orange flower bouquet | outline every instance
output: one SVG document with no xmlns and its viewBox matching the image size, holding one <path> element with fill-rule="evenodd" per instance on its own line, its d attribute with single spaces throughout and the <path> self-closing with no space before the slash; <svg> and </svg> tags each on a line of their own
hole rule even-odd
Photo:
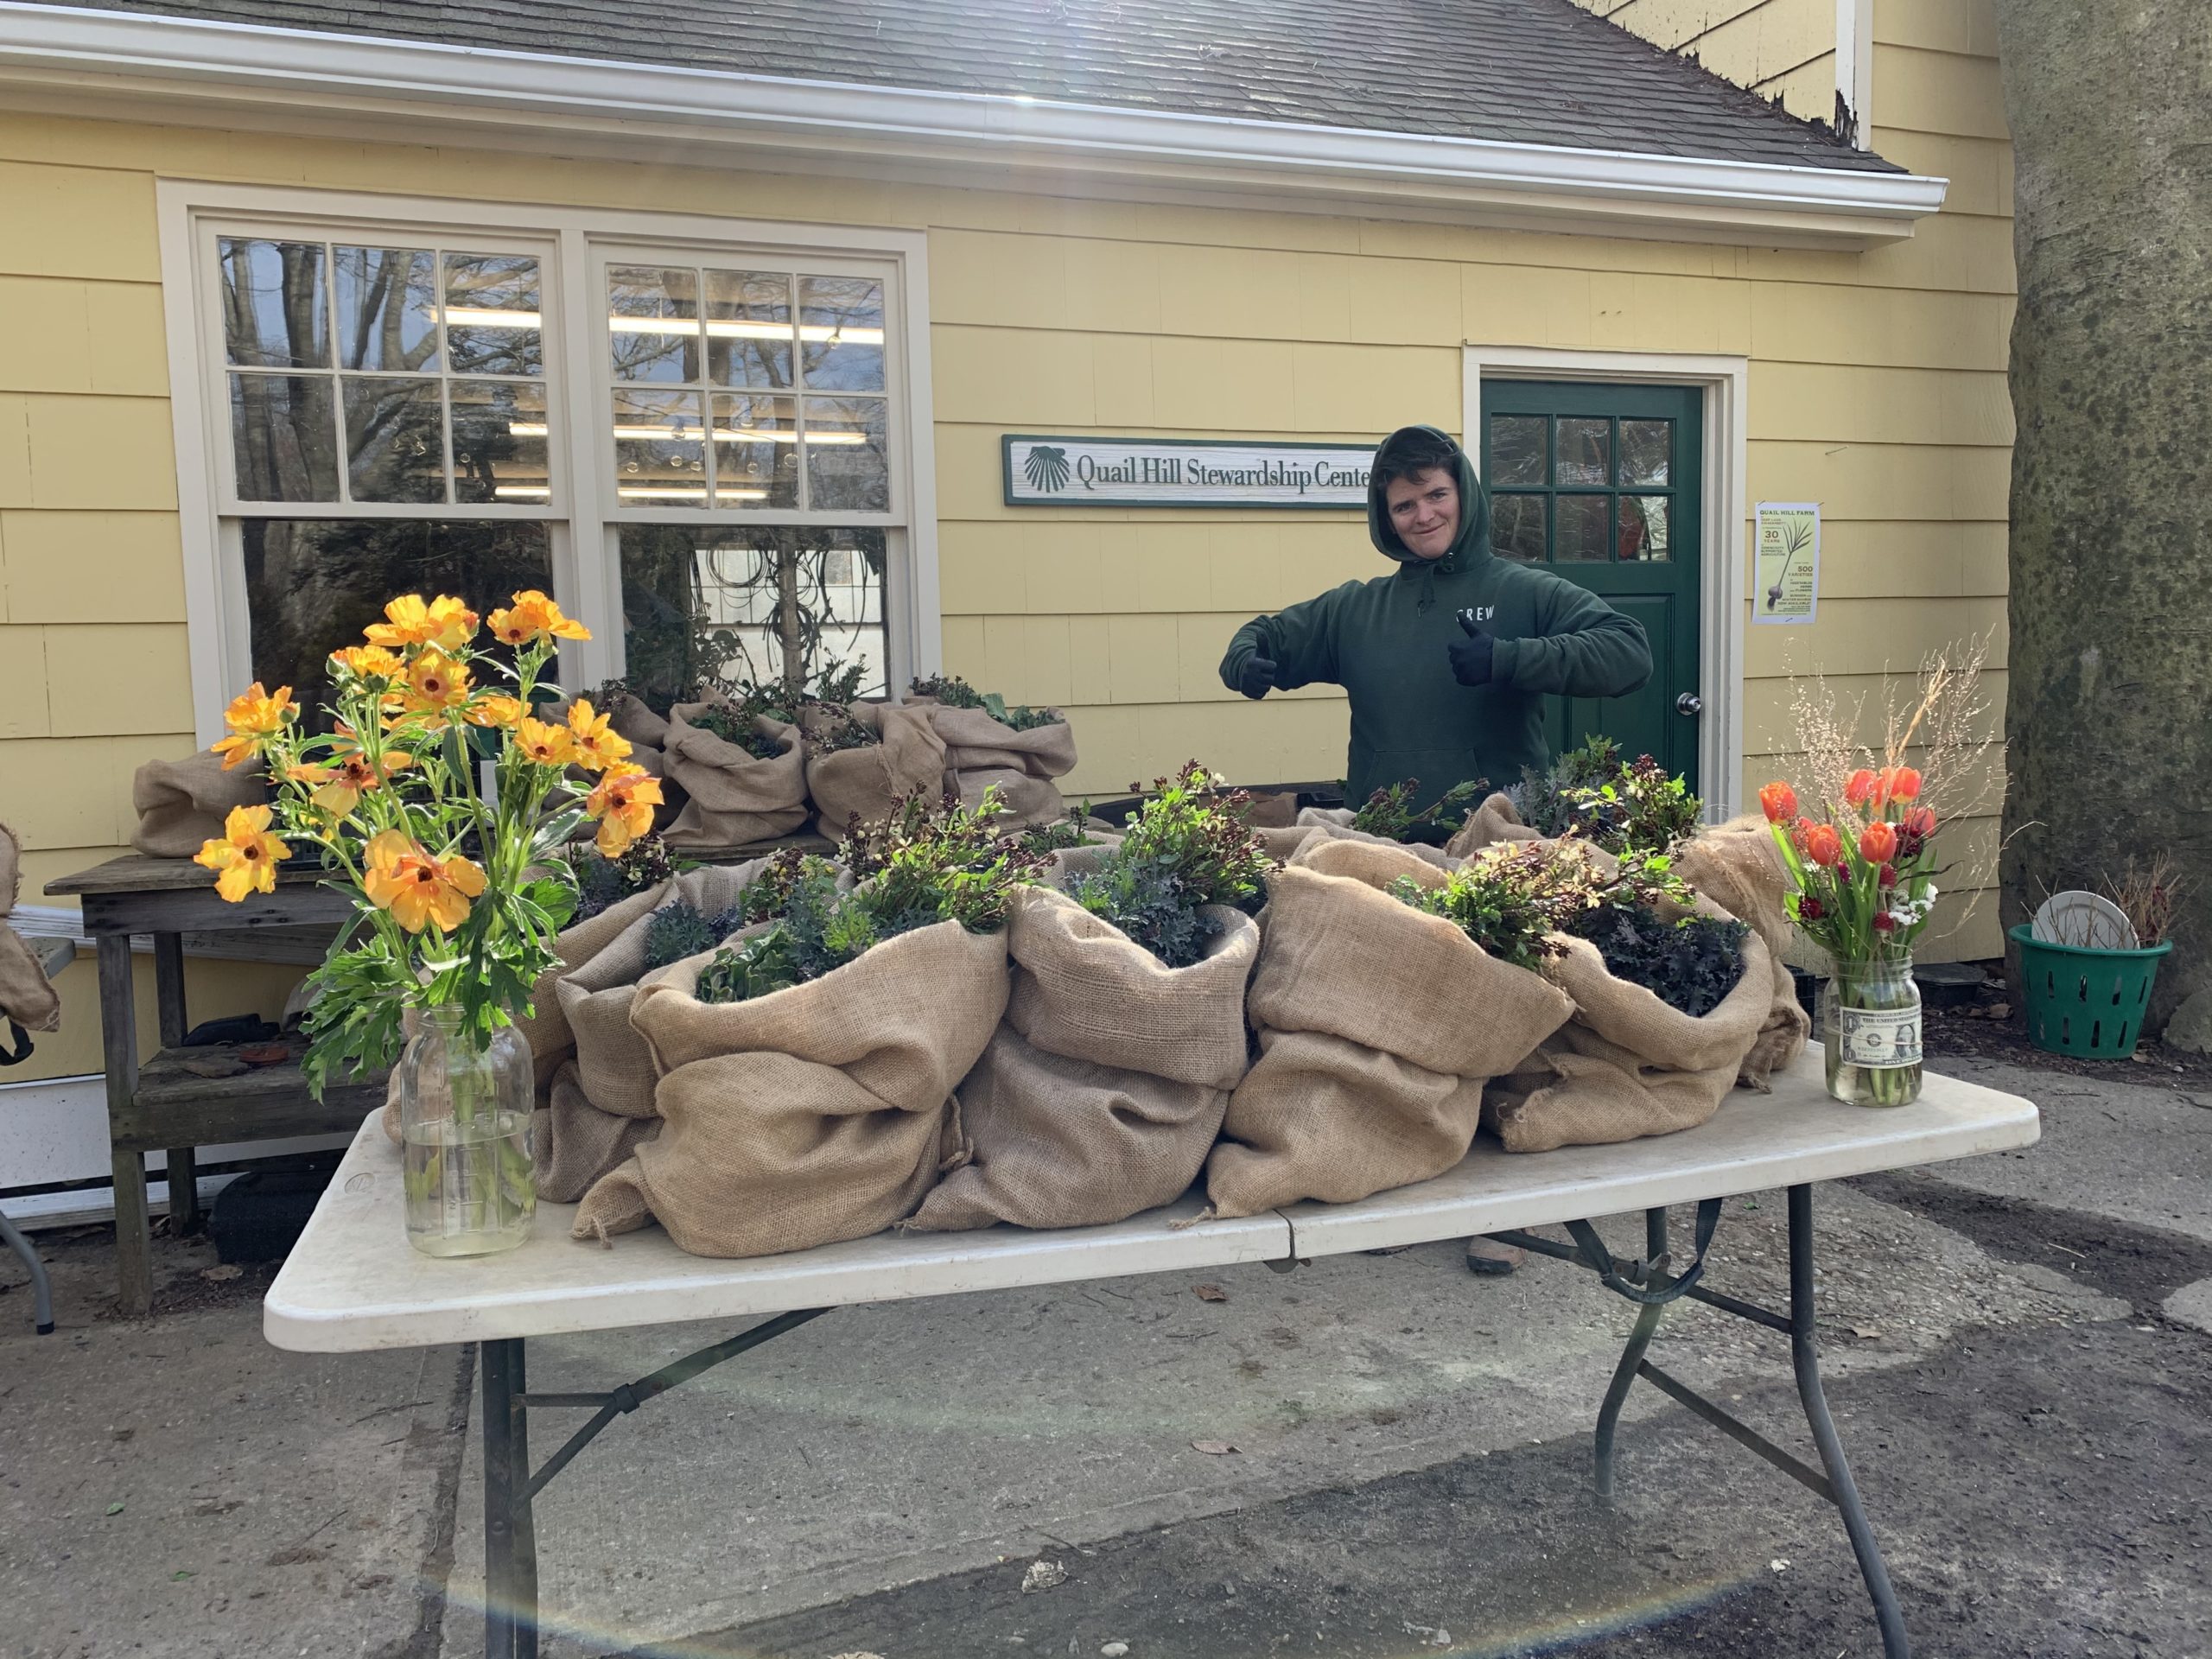
<svg viewBox="0 0 2212 1659">
<path fill-rule="evenodd" d="M 597 846 L 611 858 L 649 827 L 660 790 L 588 701 L 576 700 L 559 722 L 536 717 L 543 671 L 561 641 L 589 635 L 543 593 L 527 590 L 486 619 L 491 642 L 461 600 L 407 595 L 392 601 L 362 644 L 334 652 L 329 732 L 309 732 L 288 687 L 253 686 L 226 711 L 230 734 L 214 747 L 230 767 L 259 756 L 276 789 L 272 805 L 238 808 L 196 856 L 232 902 L 274 889 L 277 868 L 298 845 L 319 848 L 331 886 L 353 896 L 357 920 L 314 974 L 304 1072 L 318 1096 L 332 1077 L 348 1077 L 399 1062 L 410 1236 L 432 1254 L 470 1254 L 519 1242 L 529 1222 L 530 1057 L 512 1022 L 529 1011 L 533 985 L 559 963 L 553 940 L 575 907 L 575 882 L 562 854 L 586 821 L 597 820 Z"/>
</svg>

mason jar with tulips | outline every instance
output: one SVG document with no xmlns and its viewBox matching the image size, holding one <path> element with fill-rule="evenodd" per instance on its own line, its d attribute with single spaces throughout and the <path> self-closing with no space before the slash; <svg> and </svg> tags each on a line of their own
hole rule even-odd
<svg viewBox="0 0 2212 1659">
<path fill-rule="evenodd" d="M 237 808 L 197 855 L 226 900 L 274 890 L 278 866 L 307 846 L 319 853 L 326 884 L 352 898 L 354 919 L 310 978 L 305 1078 L 319 1097 L 329 1081 L 397 1066 L 409 1238 L 427 1254 L 459 1256 L 512 1248 L 527 1236 L 535 1205 L 531 1151 L 531 1063 L 514 1021 L 529 1009 L 532 986 L 558 962 L 554 939 L 574 910 L 576 888 L 565 851 L 594 819 L 599 849 L 613 857 L 649 827 L 660 790 L 589 701 L 576 699 L 558 719 L 538 716 L 557 693 L 543 677 L 561 641 L 590 637 L 546 594 L 530 589 L 482 620 L 457 598 L 397 597 L 359 645 L 332 654 L 333 702 L 310 728 L 288 688 L 255 684 L 231 704 L 219 751 L 227 769 L 258 760 L 271 782 L 272 804 Z"/>
<path fill-rule="evenodd" d="M 1931 916 L 1936 894 L 1936 815 L 1919 801 L 1922 777 L 1912 766 L 1893 766 L 1852 771 L 1821 820 L 1801 815 L 1796 791 L 1785 782 L 1769 783 L 1758 796 L 1794 890 L 1785 899 L 1789 912 L 1803 933 L 1828 953 L 1834 968 L 1821 994 L 1820 1016 L 1828 1090 L 1838 1099 L 1866 1105 L 1904 1105 L 1917 1098 L 1922 1079 L 1921 1005 L 1912 973 L 1912 945 Z"/>
</svg>

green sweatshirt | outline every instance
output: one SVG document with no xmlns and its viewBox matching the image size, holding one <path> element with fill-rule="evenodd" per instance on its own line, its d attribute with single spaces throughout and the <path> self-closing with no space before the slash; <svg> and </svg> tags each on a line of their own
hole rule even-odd
<svg viewBox="0 0 2212 1659">
<path fill-rule="evenodd" d="M 1496 557 L 1490 548 L 1488 494 L 1462 451 L 1458 469 L 1463 515 L 1459 535 L 1445 557 L 1426 562 L 1407 550 L 1391 525 L 1380 484 L 1370 486 L 1369 521 L 1372 543 L 1400 567 L 1389 575 L 1351 582 L 1238 628 L 1220 665 L 1221 679 L 1234 690 L 1255 654 L 1274 660 L 1279 690 L 1325 682 L 1346 688 L 1351 709 L 1346 798 L 1355 806 L 1380 787 L 1417 777 L 1417 804 L 1425 807 L 1456 783 L 1476 778 L 1500 788 L 1519 782 L 1524 767 L 1541 767 L 1548 760 L 1543 732 L 1544 696 L 1619 697 L 1642 688 L 1653 671 L 1649 648 L 1641 626 L 1586 590 L 1541 568 Z M 1491 683 L 1463 687 L 1453 676 L 1446 647 L 1464 635 L 1455 614 L 1465 607 L 1497 640 Z M 1383 442 L 1378 463 L 1398 440 L 1421 429 L 1408 428 Z"/>
</svg>

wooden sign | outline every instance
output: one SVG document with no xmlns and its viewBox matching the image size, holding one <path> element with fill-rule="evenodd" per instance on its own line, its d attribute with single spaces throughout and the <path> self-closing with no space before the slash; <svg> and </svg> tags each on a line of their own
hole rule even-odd
<svg viewBox="0 0 2212 1659">
<path fill-rule="evenodd" d="M 1005 502 L 1009 506 L 1277 508 L 1365 511 L 1374 445 L 1108 437 L 1071 437 L 1007 434 L 1002 439 Z"/>
</svg>

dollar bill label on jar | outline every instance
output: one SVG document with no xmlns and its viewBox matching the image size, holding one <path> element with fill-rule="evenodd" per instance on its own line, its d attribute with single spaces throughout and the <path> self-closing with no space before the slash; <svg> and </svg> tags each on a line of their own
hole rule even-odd
<svg viewBox="0 0 2212 1659">
<path fill-rule="evenodd" d="M 1841 1059 L 1847 1064 L 1877 1069 L 1910 1066 L 1922 1063 L 1922 1031 L 1920 1009 L 1878 1010 L 1845 1007 L 1840 1009 L 1840 1049 Z"/>
</svg>

